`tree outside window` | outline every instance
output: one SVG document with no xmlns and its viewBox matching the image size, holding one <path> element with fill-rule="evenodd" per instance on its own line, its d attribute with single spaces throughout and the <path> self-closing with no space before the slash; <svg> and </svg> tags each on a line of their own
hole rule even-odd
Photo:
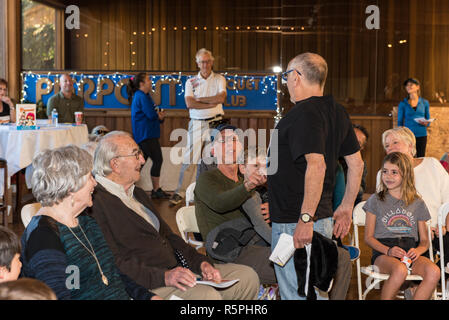
<svg viewBox="0 0 449 320">
<path fill-rule="evenodd" d="M 22 69 L 27 70 L 52 70 L 56 68 L 55 63 L 55 50 L 56 46 L 55 35 L 56 10 L 48 6 L 29 0 L 21 0 L 22 8 Z"/>
</svg>

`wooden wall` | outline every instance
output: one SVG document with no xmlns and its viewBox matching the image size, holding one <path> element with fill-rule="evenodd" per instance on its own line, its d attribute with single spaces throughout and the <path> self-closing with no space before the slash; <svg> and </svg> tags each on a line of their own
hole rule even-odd
<svg viewBox="0 0 449 320">
<path fill-rule="evenodd" d="M 368 189 L 371 194 L 375 190 L 376 176 L 385 155 L 381 142 L 381 134 L 386 130 L 392 127 L 392 122 L 391 117 L 379 116 L 351 116 L 351 122 L 363 125 L 368 130 L 370 137 L 365 149 L 362 154 L 367 163 L 368 169 L 367 183 Z M 111 130 L 123 130 L 131 133 L 132 131 L 130 111 L 126 110 L 115 111 L 111 110 L 86 110 L 86 122 L 90 130 L 97 125 L 103 124 Z M 234 111 L 226 110 L 226 118 L 230 119 L 230 123 L 243 130 L 250 128 L 259 129 L 272 129 L 274 126 L 274 118 L 275 112 L 262 112 L 252 111 L 243 113 L 240 111 Z M 179 141 L 169 141 L 170 134 L 174 129 L 183 128 L 187 129 L 189 119 L 187 110 L 166 110 L 166 119 L 161 127 L 161 138 L 160 142 L 163 147 L 168 147 L 173 146 Z M 268 134 L 266 143 L 267 147 L 270 139 Z"/>
<path fill-rule="evenodd" d="M 81 13 L 81 29 L 67 32 L 66 69 L 77 70 L 126 71 L 197 71 L 193 56 L 201 46 L 210 49 L 215 55 L 215 70 L 226 72 L 271 72 L 273 66 L 278 65 L 285 69 L 290 59 L 299 53 L 309 51 L 320 53 L 328 61 L 329 69 L 326 93 L 331 93 L 353 114 L 376 114 L 389 115 L 392 105 L 397 104 L 404 96 L 402 82 L 411 75 L 421 80 L 423 96 L 439 104 L 437 94 L 445 99 L 449 90 L 447 53 L 449 49 L 449 0 L 375 0 L 347 0 L 343 1 L 325 0 L 226 0 L 210 0 L 206 2 L 198 0 L 70 0 L 66 4 L 79 4 Z M 368 16 L 365 12 L 367 5 L 377 4 L 380 10 L 380 30 L 368 30 L 364 24 Z M 284 88 L 282 103 L 288 108 L 289 102 Z"/>
<path fill-rule="evenodd" d="M 111 130 L 123 130 L 132 133 L 131 114 L 129 110 L 113 110 L 109 109 L 95 110 L 90 110 L 86 109 L 86 123 L 90 132 L 92 128 L 98 125 L 104 125 Z M 229 119 L 231 124 L 244 131 L 250 128 L 256 129 L 270 129 L 274 128 L 274 120 L 275 112 L 249 111 L 244 112 L 232 110 L 225 110 L 225 118 Z M 165 110 L 166 116 L 164 122 L 161 126 L 161 136 L 160 143 L 162 147 L 171 147 L 180 141 L 170 141 L 170 134 L 176 129 L 182 128 L 187 130 L 189 119 L 188 110 Z M 268 133 L 266 142 L 268 147 L 269 137 Z"/>
</svg>

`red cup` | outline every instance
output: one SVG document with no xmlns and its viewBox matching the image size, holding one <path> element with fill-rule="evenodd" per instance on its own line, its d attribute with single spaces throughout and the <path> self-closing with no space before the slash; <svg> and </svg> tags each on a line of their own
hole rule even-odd
<svg viewBox="0 0 449 320">
<path fill-rule="evenodd" d="M 76 125 L 81 125 L 83 120 L 83 112 L 76 112 L 74 113 L 75 117 L 75 121 Z"/>
</svg>

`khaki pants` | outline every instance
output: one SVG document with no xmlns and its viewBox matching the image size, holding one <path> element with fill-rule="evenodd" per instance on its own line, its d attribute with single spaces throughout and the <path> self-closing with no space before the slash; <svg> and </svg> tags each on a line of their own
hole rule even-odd
<svg viewBox="0 0 449 320">
<path fill-rule="evenodd" d="M 349 252 L 345 249 L 337 246 L 338 254 L 338 262 L 337 269 L 336 273 L 334 277 L 334 283 L 330 292 L 329 295 L 330 300 L 345 300 L 350 285 L 352 273 L 352 267 L 350 259 Z"/>
<path fill-rule="evenodd" d="M 211 286 L 205 285 L 197 285 L 184 291 L 174 287 L 163 287 L 152 290 L 151 291 L 164 299 L 170 299 L 173 294 L 185 300 L 255 300 L 257 297 L 260 285 L 258 276 L 252 268 L 242 265 L 229 263 L 227 264 L 215 264 L 214 267 L 219 270 L 223 280 L 224 279 L 232 280 L 237 278 L 241 280 L 229 288 L 223 289 L 217 289 Z"/>
</svg>

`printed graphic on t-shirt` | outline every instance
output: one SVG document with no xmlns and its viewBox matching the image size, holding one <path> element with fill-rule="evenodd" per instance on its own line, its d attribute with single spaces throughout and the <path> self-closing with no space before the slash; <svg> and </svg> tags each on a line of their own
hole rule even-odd
<svg viewBox="0 0 449 320">
<path fill-rule="evenodd" d="M 397 208 L 396 211 L 392 210 L 388 212 L 382 217 L 382 221 L 386 229 L 395 234 L 407 235 L 411 233 L 413 227 L 416 223 L 414 215 L 410 212 L 402 208 Z"/>
</svg>

